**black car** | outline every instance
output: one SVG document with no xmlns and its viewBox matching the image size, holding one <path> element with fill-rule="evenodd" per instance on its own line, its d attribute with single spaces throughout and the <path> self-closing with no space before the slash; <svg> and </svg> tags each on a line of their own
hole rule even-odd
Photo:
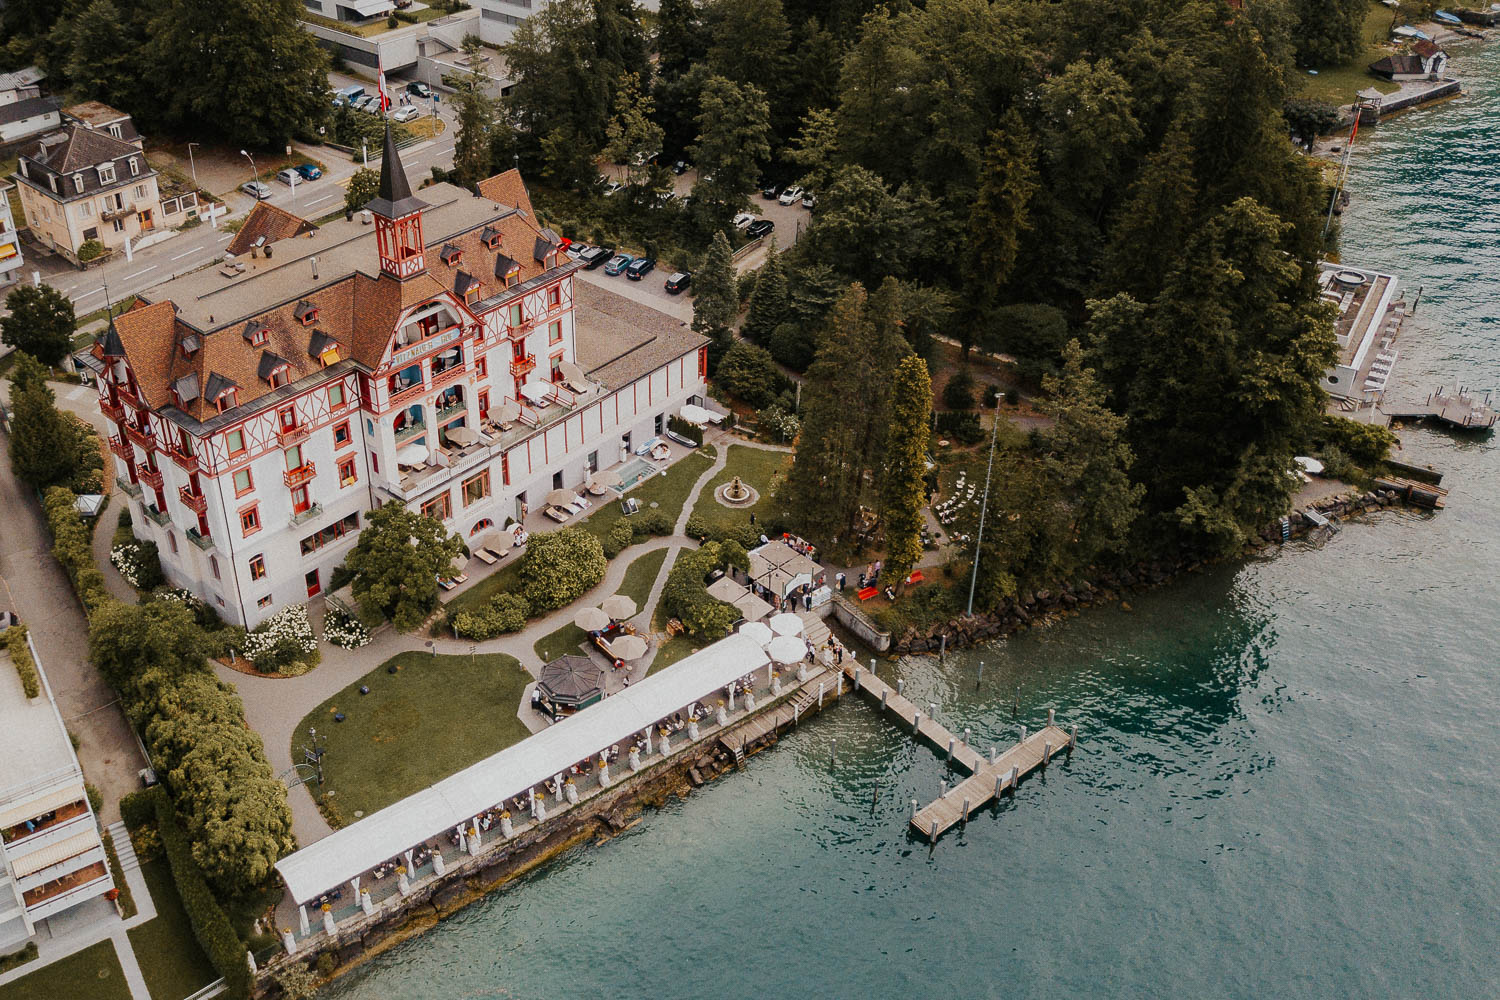
<svg viewBox="0 0 1500 1000">
<path fill-rule="evenodd" d="M 754 239 L 761 238 L 771 233 L 775 229 L 775 224 L 771 220 L 765 219 L 757 219 L 746 228 L 746 233 L 749 238 Z"/>
<path fill-rule="evenodd" d="M 672 164 L 671 169 L 674 174 L 679 176 L 684 174 L 690 165 L 684 160 L 679 159 Z"/>
<path fill-rule="evenodd" d="M 691 284 L 691 272 L 675 272 L 667 278 L 664 286 L 667 293 L 674 295 L 679 294 Z"/>
<path fill-rule="evenodd" d="M 584 263 L 586 269 L 592 270 L 604 265 L 614 256 L 614 249 L 600 246 L 584 252 L 579 260 Z"/>
<path fill-rule="evenodd" d="M 761 194 L 764 199 L 771 200 L 775 199 L 779 193 L 779 188 L 774 184 L 767 184 L 762 190 Z"/>
<path fill-rule="evenodd" d="M 428 86 L 424 83 L 418 81 L 414 81 L 407 84 L 405 89 L 408 94 L 423 99 L 431 99 L 432 93 Z"/>
<path fill-rule="evenodd" d="M 641 280 L 655 268 L 655 259 L 648 257 L 642 257 L 631 262 L 625 269 L 625 273 L 628 279 L 637 281 Z"/>
</svg>

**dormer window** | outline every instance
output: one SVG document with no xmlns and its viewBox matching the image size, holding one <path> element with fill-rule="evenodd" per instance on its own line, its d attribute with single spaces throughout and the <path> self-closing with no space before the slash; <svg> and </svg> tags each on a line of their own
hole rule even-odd
<svg viewBox="0 0 1500 1000">
<path fill-rule="evenodd" d="M 502 236 L 500 232 L 492 227 L 486 226 L 482 232 L 481 238 L 487 248 L 492 249 L 497 249 L 501 246 L 502 240 Z"/>
<path fill-rule="evenodd" d="M 327 367 L 338 362 L 341 357 L 341 346 L 338 341 L 319 330 L 315 330 L 310 339 L 308 351 L 310 357 L 317 358 L 323 367 Z"/>
<path fill-rule="evenodd" d="M 97 170 L 101 184 L 110 184 L 115 182 L 116 178 L 114 164 L 112 163 L 106 163 L 98 166 Z"/>
<path fill-rule="evenodd" d="M 269 384 L 272 388 L 278 388 L 287 384 L 289 380 L 289 366 L 284 364 L 270 371 L 267 380 Z"/>
<path fill-rule="evenodd" d="M 139 163 L 137 157 L 131 156 L 128 161 L 131 175 L 135 176 L 139 174 Z"/>
<path fill-rule="evenodd" d="M 508 286 L 517 280 L 520 274 L 520 267 L 519 263 L 503 254 L 497 256 L 494 272 L 495 276 Z"/>
<path fill-rule="evenodd" d="M 120 124 L 112 124 L 108 126 L 108 131 L 113 138 L 122 139 L 122 130 Z"/>
<path fill-rule="evenodd" d="M 75 193 L 82 193 L 84 189 L 84 181 L 82 173 L 75 173 L 72 177 L 75 189 Z"/>
<path fill-rule="evenodd" d="M 303 326 L 308 326 L 316 322 L 318 315 L 318 308 L 305 300 L 299 301 L 294 311 L 294 315 L 297 321 Z"/>
<path fill-rule="evenodd" d="M 190 334 L 182 338 L 180 345 L 180 349 L 184 358 L 191 358 L 198 350 L 200 346 L 199 338 L 196 335 Z"/>
<path fill-rule="evenodd" d="M 223 391 L 215 400 L 217 411 L 223 413 L 233 408 L 237 405 L 237 389 L 232 387 Z"/>
<path fill-rule="evenodd" d="M 261 356 L 258 372 L 259 377 L 263 379 L 273 388 L 278 388 L 289 383 L 289 361 L 269 351 L 264 351 Z"/>
<path fill-rule="evenodd" d="M 267 341 L 269 333 L 269 328 L 264 322 L 252 321 L 246 325 L 242 335 L 251 346 L 263 346 Z"/>
<path fill-rule="evenodd" d="M 469 286 L 464 294 L 464 299 L 466 303 L 473 303 L 479 299 L 481 290 L 481 285 L 476 281 Z"/>
<path fill-rule="evenodd" d="M 451 244 L 445 244 L 440 253 L 440 258 L 443 264 L 449 266 L 454 266 L 461 262 L 462 258 L 462 250 L 458 247 L 450 243 Z"/>
</svg>

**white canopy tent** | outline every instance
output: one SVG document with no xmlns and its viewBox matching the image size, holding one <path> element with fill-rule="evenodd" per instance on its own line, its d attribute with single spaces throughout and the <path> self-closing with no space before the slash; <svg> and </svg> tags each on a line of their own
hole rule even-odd
<svg viewBox="0 0 1500 1000">
<path fill-rule="evenodd" d="M 700 427 L 706 424 L 712 423 L 717 424 L 723 420 L 723 415 L 694 404 L 686 404 L 678 411 L 681 418 Z"/>
<path fill-rule="evenodd" d="M 280 860 L 276 866 L 295 902 L 303 904 L 430 839 L 441 837 L 492 807 L 547 780 L 602 749 L 627 740 L 659 720 L 768 664 L 768 657 L 756 642 L 736 633 L 573 716 L 451 776 L 418 793 L 362 819 Z"/>
<path fill-rule="evenodd" d="M 554 395 L 554 390 L 544 382 L 531 382 L 520 387 L 521 394 L 526 397 L 528 401 L 543 407 L 548 406 Z"/>
</svg>

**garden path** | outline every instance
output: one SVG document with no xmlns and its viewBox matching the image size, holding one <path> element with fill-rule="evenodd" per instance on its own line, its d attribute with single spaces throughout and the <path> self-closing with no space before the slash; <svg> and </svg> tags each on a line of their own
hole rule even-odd
<svg viewBox="0 0 1500 1000">
<path fill-rule="evenodd" d="M 137 591 L 122 576 L 110 561 L 112 543 L 121 512 L 126 509 L 124 495 L 117 490 L 113 501 L 102 514 L 92 537 L 92 552 L 95 563 L 103 574 L 107 590 L 116 599 L 127 604 L 135 604 L 138 599 Z"/>
</svg>

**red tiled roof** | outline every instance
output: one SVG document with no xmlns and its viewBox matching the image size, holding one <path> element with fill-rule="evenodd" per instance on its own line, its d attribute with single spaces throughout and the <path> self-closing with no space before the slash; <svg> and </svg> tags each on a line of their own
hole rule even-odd
<svg viewBox="0 0 1500 1000">
<path fill-rule="evenodd" d="M 227 253 L 237 256 L 250 252 L 258 240 L 264 238 L 263 246 L 272 244 L 279 240 L 298 236 L 315 231 L 318 227 L 310 222 L 263 201 L 255 203 L 239 231 L 226 249 Z"/>
<path fill-rule="evenodd" d="M 477 185 L 480 196 L 500 204 L 522 210 L 529 217 L 534 218 L 535 214 L 524 182 L 518 169 L 513 168 L 502 173 L 479 181 Z"/>
</svg>

